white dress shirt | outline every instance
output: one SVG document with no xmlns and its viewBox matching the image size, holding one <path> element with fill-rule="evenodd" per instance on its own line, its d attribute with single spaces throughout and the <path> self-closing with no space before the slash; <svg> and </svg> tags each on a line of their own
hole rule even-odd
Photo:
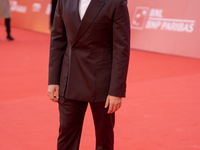
<svg viewBox="0 0 200 150">
<path fill-rule="evenodd" d="M 80 0 L 79 3 L 79 9 L 80 19 L 82 20 L 83 17 L 91 1 L 92 0 Z"/>
</svg>

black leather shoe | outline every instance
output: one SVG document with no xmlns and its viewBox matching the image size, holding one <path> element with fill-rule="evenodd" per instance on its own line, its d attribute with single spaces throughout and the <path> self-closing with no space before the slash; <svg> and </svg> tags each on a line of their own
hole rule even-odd
<svg viewBox="0 0 200 150">
<path fill-rule="evenodd" d="M 14 40 L 14 38 L 9 35 L 7 36 L 7 40 Z"/>
</svg>

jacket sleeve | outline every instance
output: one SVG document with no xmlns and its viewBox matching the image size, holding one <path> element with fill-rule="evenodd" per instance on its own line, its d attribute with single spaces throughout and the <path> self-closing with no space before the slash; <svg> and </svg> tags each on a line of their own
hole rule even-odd
<svg viewBox="0 0 200 150">
<path fill-rule="evenodd" d="M 120 2 L 117 7 L 114 14 L 113 25 L 113 51 L 111 79 L 109 93 L 109 95 L 120 97 L 125 97 L 126 87 L 126 82 L 128 66 L 129 62 L 130 48 L 130 23 L 128 10 L 127 5 L 127 1 L 125 0 L 120 0 Z"/>
<path fill-rule="evenodd" d="M 62 17 L 62 0 L 58 0 L 58 1 L 55 13 L 53 25 L 51 35 L 50 49 L 49 60 L 49 73 L 48 84 L 55 84 L 59 85 L 60 75 L 62 63 L 63 57 L 64 54 L 67 46 L 67 37 L 64 23 Z"/>
</svg>

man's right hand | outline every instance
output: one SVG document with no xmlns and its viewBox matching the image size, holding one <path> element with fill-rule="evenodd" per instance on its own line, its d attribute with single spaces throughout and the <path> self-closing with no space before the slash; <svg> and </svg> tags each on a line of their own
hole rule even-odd
<svg viewBox="0 0 200 150">
<path fill-rule="evenodd" d="M 53 101 L 54 102 L 58 102 L 59 98 L 59 85 L 48 85 L 48 93 L 49 99 Z"/>
</svg>

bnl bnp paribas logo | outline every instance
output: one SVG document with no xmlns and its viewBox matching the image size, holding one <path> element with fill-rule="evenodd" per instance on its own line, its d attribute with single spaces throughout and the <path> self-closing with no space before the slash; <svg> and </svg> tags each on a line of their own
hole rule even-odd
<svg viewBox="0 0 200 150">
<path fill-rule="evenodd" d="M 11 11 L 15 11 L 16 12 L 25 14 L 26 13 L 28 8 L 27 7 L 27 6 L 20 5 L 19 6 L 18 1 L 14 0 L 10 0 Z M 36 13 L 41 11 L 42 5 L 41 3 L 36 3 L 38 2 L 32 4 L 32 12 L 36 12 Z M 46 10 L 45 13 L 46 15 L 50 15 L 51 11 L 51 6 L 52 8 L 51 4 L 47 4 Z"/>
<path fill-rule="evenodd" d="M 195 21 L 195 20 L 174 19 L 168 18 L 164 18 L 163 15 L 163 9 L 157 9 L 146 7 L 136 7 L 131 25 L 132 30 L 133 29 L 140 30 L 146 29 L 157 30 L 167 31 L 182 32 L 191 33 L 194 31 Z"/>
</svg>

